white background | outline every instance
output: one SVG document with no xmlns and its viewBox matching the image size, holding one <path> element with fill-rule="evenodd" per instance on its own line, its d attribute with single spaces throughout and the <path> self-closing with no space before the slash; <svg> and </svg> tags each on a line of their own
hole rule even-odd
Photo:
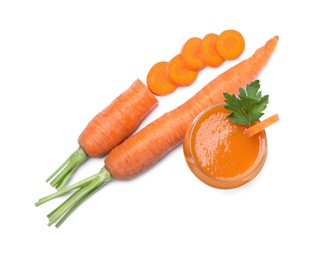
<svg viewBox="0 0 317 260">
<path fill-rule="evenodd" d="M 1 259 L 185 259 L 303 259 L 316 259 L 317 218 L 316 207 L 317 190 L 316 153 L 316 129 L 313 125 L 316 114 L 316 24 L 317 20 L 313 1 L 204 1 L 200 0 L 166 1 L 121 1 L 2 1 L 0 3 L 0 133 L 1 212 L 0 217 Z M 131 181 L 110 183 L 79 207 L 60 228 L 48 227 L 46 215 L 66 198 L 61 198 L 38 207 L 33 206 L 37 199 L 54 191 L 44 180 L 78 146 L 77 137 L 90 119 L 130 85 L 137 78 L 145 81 L 147 72 L 154 63 L 172 58 L 188 38 L 195 36 L 202 37 L 209 32 L 218 33 L 227 29 L 236 29 L 244 35 L 247 48 L 238 60 L 226 63 L 218 69 L 205 69 L 191 87 L 179 89 L 169 96 L 159 98 L 160 104 L 141 127 L 184 102 L 208 82 L 231 66 L 248 57 L 274 35 L 279 35 L 280 40 L 272 58 L 260 75 L 263 93 L 271 95 L 267 115 L 279 113 L 281 121 L 267 129 L 269 152 L 265 167 L 257 178 L 243 187 L 231 190 L 220 190 L 209 187 L 195 178 L 186 165 L 181 145 L 144 174 Z M 103 164 L 103 159 L 91 159 L 75 174 L 74 182 L 99 171 Z"/>
</svg>

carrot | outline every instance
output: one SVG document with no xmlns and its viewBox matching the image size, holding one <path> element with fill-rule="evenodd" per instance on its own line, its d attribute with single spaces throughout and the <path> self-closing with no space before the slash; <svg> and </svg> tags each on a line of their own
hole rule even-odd
<svg viewBox="0 0 317 260">
<path fill-rule="evenodd" d="M 163 61 L 155 64 L 154 64 L 150 70 L 147 75 L 147 85 L 149 89 L 153 94 L 161 96 L 169 94 L 173 92 L 177 87 L 170 79 L 168 75 L 167 70 L 168 62 Z"/>
<path fill-rule="evenodd" d="M 278 114 L 275 114 L 267 118 L 262 121 L 256 123 L 245 130 L 245 134 L 249 137 L 251 137 L 256 134 L 262 131 L 269 126 L 279 121 L 279 117 Z"/>
<path fill-rule="evenodd" d="M 225 30 L 220 34 L 216 43 L 216 48 L 219 54 L 226 60 L 232 60 L 238 58 L 242 53 L 245 47 L 245 42 L 243 37 L 240 32 L 239 32 L 235 30 Z"/>
<path fill-rule="evenodd" d="M 201 59 L 200 54 L 200 46 L 202 41 L 201 39 L 197 37 L 193 37 L 186 41 L 181 50 L 181 56 L 184 63 L 185 67 L 191 70 L 199 70 L 203 69 L 206 65 L 204 61 Z"/>
<path fill-rule="evenodd" d="M 178 86 L 187 86 L 193 83 L 197 77 L 198 75 L 198 71 L 196 70 L 191 70 L 185 67 L 181 57 L 180 53 L 173 58 L 169 61 L 168 66 L 168 73 L 169 77 L 174 84 Z"/>
<path fill-rule="evenodd" d="M 83 130 L 78 139 L 79 147 L 47 180 L 48 182 L 55 177 L 55 178 L 51 183 L 51 185 L 59 189 L 63 188 L 76 170 L 89 157 L 100 157 L 106 154 L 130 135 L 138 126 L 144 118 L 157 104 L 157 100 L 148 89 L 140 80 L 136 80 L 130 87 L 115 99 L 114 99 L 112 103 L 94 117 Z"/>
<path fill-rule="evenodd" d="M 197 115 L 206 108 L 224 102 L 223 92 L 234 93 L 238 93 L 240 87 L 245 86 L 256 78 L 262 69 L 267 63 L 278 41 L 277 36 L 267 42 L 264 46 L 260 48 L 248 59 L 238 64 L 217 77 L 209 83 L 195 95 L 181 106 L 165 114 L 136 133 L 114 148 L 105 159 L 105 165 L 101 168 L 100 172 L 86 179 L 39 200 L 36 204 L 37 206 L 50 200 L 74 190 L 78 190 L 56 209 L 48 215 L 50 225 L 57 221 L 57 227 L 88 197 L 112 179 L 125 180 L 129 179 L 143 172 L 158 161 L 170 151 L 182 143 L 186 130 Z"/>
<path fill-rule="evenodd" d="M 216 48 L 216 43 L 219 37 L 217 34 L 211 33 L 205 36 L 202 40 L 200 47 L 200 52 L 201 58 L 208 66 L 213 67 L 215 68 L 220 66 L 224 61 L 224 60 L 219 54 Z"/>
</svg>

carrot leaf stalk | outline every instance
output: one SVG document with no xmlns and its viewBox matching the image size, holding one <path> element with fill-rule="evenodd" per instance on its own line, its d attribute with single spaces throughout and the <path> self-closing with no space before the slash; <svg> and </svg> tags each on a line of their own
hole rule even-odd
<svg viewBox="0 0 317 260">
<path fill-rule="evenodd" d="M 63 189 L 68 182 L 71 177 L 78 167 L 87 160 L 88 156 L 81 146 L 76 151 L 72 153 L 62 165 L 52 174 L 49 177 L 49 178 L 45 181 L 50 182 L 51 186 L 56 187 L 58 191 L 59 190 Z"/>
<path fill-rule="evenodd" d="M 56 222 L 57 222 L 56 227 L 59 227 L 76 208 L 85 200 L 104 185 L 109 182 L 112 178 L 111 174 L 108 172 L 104 166 L 100 171 L 100 172 L 89 177 L 79 182 L 69 186 L 61 189 L 52 194 L 42 198 L 37 201 L 34 205 L 38 206 L 51 200 L 55 198 L 59 197 L 72 191 L 76 190 L 72 195 L 59 206 L 49 214 L 47 216 L 49 220 L 49 226 Z"/>
</svg>

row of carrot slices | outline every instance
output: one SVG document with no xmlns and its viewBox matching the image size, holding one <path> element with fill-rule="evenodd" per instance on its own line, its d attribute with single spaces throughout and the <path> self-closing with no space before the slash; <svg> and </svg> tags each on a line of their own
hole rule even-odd
<svg viewBox="0 0 317 260">
<path fill-rule="evenodd" d="M 207 66 L 215 68 L 219 67 L 225 60 L 232 60 L 238 58 L 242 53 L 245 47 L 245 43 L 244 38 L 241 33 L 235 30 L 224 30 L 221 34 L 209 33 L 202 39 L 198 37 L 192 37 L 183 45 L 179 54 L 178 54 L 169 61 L 162 61 L 154 64 L 147 74 L 147 85 L 149 89 L 153 94 L 161 96 L 167 95 L 173 92 L 178 87 L 191 85 L 196 79 L 200 70 L 201 70 Z"/>
</svg>

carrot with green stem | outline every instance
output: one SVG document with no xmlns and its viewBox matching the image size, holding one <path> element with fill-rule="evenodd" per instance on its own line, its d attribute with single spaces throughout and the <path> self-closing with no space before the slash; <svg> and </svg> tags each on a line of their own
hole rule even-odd
<svg viewBox="0 0 317 260">
<path fill-rule="evenodd" d="M 130 135 L 134 132 L 146 115 L 157 105 L 158 101 L 148 89 L 140 80 L 136 80 L 129 88 L 112 101 L 113 102 L 95 116 L 87 125 L 78 138 L 79 148 L 73 153 L 69 157 L 47 180 L 47 182 L 51 181 L 51 185 L 61 190 L 67 183 L 78 167 L 90 157 L 100 157 L 106 154 Z"/>
<path fill-rule="evenodd" d="M 260 48 L 249 58 L 241 62 L 217 77 L 209 83 L 195 95 L 181 106 L 165 114 L 136 133 L 114 148 L 105 159 L 105 165 L 101 168 L 100 172 L 80 182 L 72 185 L 44 198 L 40 199 L 36 204 L 37 206 L 69 192 L 77 190 L 68 199 L 52 212 L 48 216 L 50 226 L 57 221 L 56 227 L 60 226 L 67 217 L 88 197 L 112 179 L 125 180 L 129 179 L 143 172 L 157 162 L 170 151 L 182 143 L 186 130 L 196 116 L 202 111 L 208 107 L 225 102 L 223 92 L 236 94 L 241 86 L 245 86 L 256 78 L 267 63 L 278 41 L 277 36 L 267 42 L 264 46 Z"/>
</svg>

